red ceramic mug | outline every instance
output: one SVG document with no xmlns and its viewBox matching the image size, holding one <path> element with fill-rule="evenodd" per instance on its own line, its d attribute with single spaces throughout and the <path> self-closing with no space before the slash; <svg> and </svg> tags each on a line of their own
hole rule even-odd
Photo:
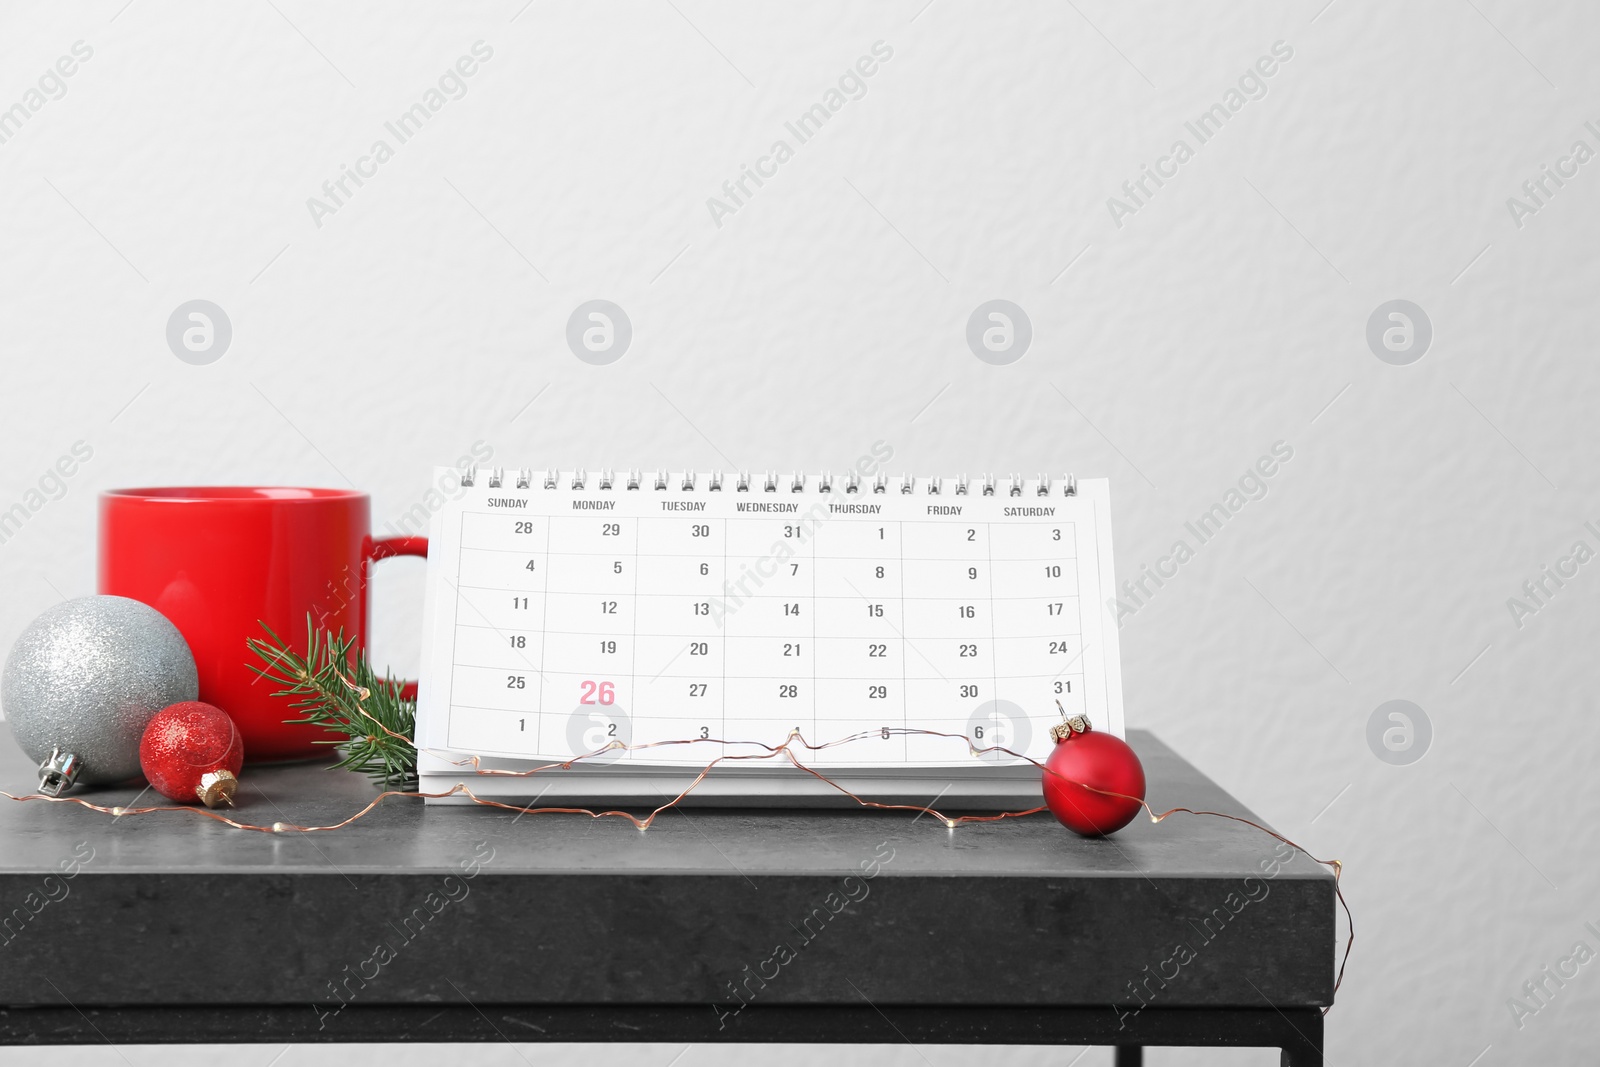
<svg viewBox="0 0 1600 1067">
<path fill-rule="evenodd" d="M 242 730 L 247 759 L 282 759 L 327 754 L 327 746 L 316 743 L 337 736 L 318 728 L 284 723 L 295 714 L 286 699 L 272 697 L 278 686 L 258 678 L 248 667 L 260 661 L 246 646 L 247 638 L 264 637 L 263 622 L 302 653 L 308 612 L 318 627 L 352 636 L 364 648 L 368 631 L 368 577 L 372 562 L 395 555 L 426 556 L 427 540 L 419 537 L 372 537 L 368 495 L 339 489 L 247 487 L 117 489 L 100 496 L 98 592 L 139 600 L 157 609 L 176 626 L 188 642 L 199 672 L 199 699 L 224 709 Z"/>
</svg>

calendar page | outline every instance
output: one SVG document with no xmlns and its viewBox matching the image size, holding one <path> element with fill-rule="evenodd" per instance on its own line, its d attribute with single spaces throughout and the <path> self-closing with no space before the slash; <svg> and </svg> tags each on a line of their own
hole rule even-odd
<svg viewBox="0 0 1600 1067">
<path fill-rule="evenodd" d="M 815 476 L 755 479 L 686 474 L 614 479 L 571 472 L 478 472 L 460 497 L 435 514 L 431 534 L 418 736 L 425 748 L 489 757 L 560 762 L 602 751 L 588 762 L 618 768 L 702 767 L 720 755 L 753 752 L 799 733 L 811 744 L 856 740 L 796 754 L 813 767 L 918 770 L 974 765 L 973 749 L 1005 748 L 1044 760 L 1060 715 L 1087 712 L 1096 728 L 1123 733 L 1117 629 L 1105 605 L 1113 589 L 1108 486 L 1104 480 L 1015 479 L 981 483 L 906 478 L 836 484 Z M 998 750 L 975 758 L 1016 763 Z"/>
</svg>

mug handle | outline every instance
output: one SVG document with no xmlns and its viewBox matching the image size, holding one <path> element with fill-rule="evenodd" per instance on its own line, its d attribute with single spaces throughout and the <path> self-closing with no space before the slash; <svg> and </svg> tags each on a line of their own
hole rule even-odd
<svg viewBox="0 0 1600 1067">
<path fill-rule="evenodd" d="M 428 551 L 428 540 L 424 537 L 402 536 L 373 538 L 367 558 L 369 566 L 379 560 L 401 556 L 427 557 Z M 406 682 L 402 684 L 401 698 L 415 700 L 417 693 L 417 682 Z"/>
</svg>

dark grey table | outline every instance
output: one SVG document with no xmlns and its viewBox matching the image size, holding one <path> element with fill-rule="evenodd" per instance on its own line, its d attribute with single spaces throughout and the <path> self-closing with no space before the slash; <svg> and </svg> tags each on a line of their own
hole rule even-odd
<svg viewBox="0 0 1600 1067">
<path fill-rule="evenodd" d="M 76 807 L 0 802 L 0 1043 L 588 1041 L 1079 1044 L 1117 1045 L 1119 1064 L 1137 1064 L 1144 1044 L 1281 1047 L 1285 1065 L 1322 1064 L 1323 1006 L 1332 1000 L 1336 909 L 1332 876 L 1302 855 L 1281 862 L 1266 834 L 1220 820 L 1175 816 L 1157 827 L 1142 818 L 1110 840 L 1080 840 L 1047 815 L 950 829 L 931 817 L 869 812 L 673 810 L 644 833 L 623 820 L 434 807 L 399 798 L 339 833 L 246 834 L 181 813 L 114 818 Z M 245 769 L 241 818 L 309 824 L 338 821 L 371 799 L 374 790 L 362 777 L 317 765 Z M 1158 809 L 1177 804 L 1247 814 L 1239 804 L 1147 732 L 1132 732 Z M 0 739 L 0 788 L 31 792 L 33 770 L 5 736 Z M 137 789 L 97 790 L 97 802 L 130 804 Z"/>
</svg>

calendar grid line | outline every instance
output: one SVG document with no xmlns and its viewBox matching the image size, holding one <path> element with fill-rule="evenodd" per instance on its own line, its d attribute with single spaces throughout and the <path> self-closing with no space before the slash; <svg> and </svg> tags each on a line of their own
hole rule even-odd
<svg viewBox="0 0 1600 1067">
<path fill-rule="evenodd" d="M 468 606 L 488 623 L 487 627 L 503 637 L 507 637 L 509 642 L 509 635 L 501 628 L 492 623 L 479 607 L 468 602 Z M 535 666 L 527 658 L 525 654 L 518 652 L 518 657 L 527 665 L 527 669 L 532 671 L 540 677 L 542 686 L 544 672 L 542 667 L 543 657 L 541 653 L 541 666 Z M 447 574 L 444 578 L 445 584 L 450 586 L 456 592 L 456 609 L 458 613 L 460 604 L 465 598 L 461 596 L 459 585 L 451 582 Z M 454 653 L 452 653 L 451 685 L 450 687 L 453 701 L 455 684 L 454 669 Z M 457 634 L 452 636 L 452 646 L 458 637 L 460 628 L 458 625 Z M 539 720 L 539 714 L 536 712 L 536 726 Z M 448 728 L 447 726 L 447 740 L 448 738 Z"/>
<path fill-rule="evenodd" d="M 844 682 L 882 679 L 882 674 L 841 674 L 832 673 L 816 675 L 816 682 Z M 1071 672 L 1065 669 L 1054 674 L 1035 673 L 1029 674 L 1007 674 L 1008 678 L 1022 681 L 1042 679 L 1048 681 L 1066 676 L 1079 677 L 1083 671 Z M 472 670 L 501 671 L 504 667 L 494 664 L 459 663 L 454 666 Z M 542 672 L 548 676 L 581 678 L 586 676 L 587 672 L 554 670 Z M 745 682 L 767 678 L 765 674 L 725 676 L 724 681 Z M 944 677 L 904 675 L 903 681 L 910 682 L 950 681 Z M 670 675 L 664 670 L 646 683 L 649 684 L 662 677 L 675 678 L 687 678 L 696 676 L 692 674 Z"/>
<path fill-rule="evenodd" d="M 458 585 L 457 588 L 488 592 L 505 592 L 509 591 L 546 596 L 600 596 L 615 595 L 615 590 L 549 590 L 523 589 L 509 590 L 504 587 L 495 587 L 475 585 Z M 1001 598 L 1002 602 L 1037 600 L 1048 600 L 1070 596 L 1080 598 L 1082 594 L 1075 592 L 1068 594 L 1049 594 L 1038 596 L 1010 596 Z M 743 599 L 793 600 L 794 593 L 767 593 L 753 592 Z M 637 597 L 680 599 L 697 594 L 638 592 Z M 938 597 L 922 596 L 908 599 L 914 600 L 971 601 L 971 596 Z M 813 594 L 813 600 L 851 600 L 851 596 L 844 594 Z"/>
<path fill-rule="evenodd" d="M 459 612 L 462 598 L 459 588 L 462 554 L 464 543 L 464 534 L 465 515 L 459 516 L 456 541 L 457 552 L 456 569 L 456 586 L 453 606 L 451 640 L 451 661 L 453 665 L 457 655 L 460 632 Z M 450 684 L 450 697 L 453 704 L 454 670 L 452 665 Z M 449 729 L 447 723 L 446 740 L 449 741 Z"/>
<path fill-rule="evenodd" d="M 720 661 L 719 695 L 721 708 L 720 713 L 720 736 L 725 738 L 727 729 L 727 642 L 728 636 L 726 628 L 719 626 L 722 643 L 722 650 Z M 725 592 L 728 588 L 730 581 L 727 556 L 727 519 L 721 519 L 722 530 L 723 554 L 721 573 Z M 719 755 L 726 755 L 726 746 L 719 746 Z"/>
<path fill-rule="evenodd" d="M 547 662 L 545 650 L 548 632 L 548 610 L 549 600 L 547 596 L 541 596 L 540 658 L 541 680 L 536 719 L 536 734 L 541 751 L 545 750 L 543 734 L 545 716 L 543 706 L 544 689 L 542 669 Z M 549 571 L 549 565 L 551 530 L 551 524 L 548 520 L 545 524 L 546 536 L 543 564 L 547 575 Z"/>
<path fill-rule="evenodd" d="M 896 525 L 897 539 L 896 553 L 899 566 L 900 594 L 898 601 L 902 636 L 905 625 L 905 588 L 904 547 L 903 526 Z M 901 724 L 902 728 L 910 728 L 909 686 L 903 635 L 902 637 L 903 646 L 900 650 L 902 684 L 900 688 Z M 900 755 L 903 762 L 909 755 L 909 747 L 906 735 L 902 734 L 899 739 Z"/>
<path fill-rule="evenodd" d="M 643 559 L 693 559 L 702 558 L 704 554 L 700 552 L 646 552 L 637 554 Z M 1044 556 L 1008 556 L 1006 562 L 1055 562 L 1078 558 L 1074 555 L 1051 554 Z M 963 557 L 921 556 L 902 557 L 902 562 L 925 563 L 959 563 L 968 561 Z M 824 554 L 813 556 L 818 560 L 843 561 L 872 561 L 883 557 L 868 555 L 844 555 Z M 488 546 L 472 546 L 466 551 L 519 555 L 526 555 L 525 549 L 516 548 L 500 548 Z M 588 552 L 574 550 L 560 552 L 561 556 L 604 558 L 614 558 L 615 552 Z M 756 561 L 765 558 L 764 554 L 751 552 L 735 555 L 736 559 Z M 724 556 L 728 556 L 725 535 L 723 548 Z"/>
<path fill-rule="evenodd" d="M 462 623 L 457 626 L 457 630 L 464 629 L 487 629 L 503 636 L 509 636 L 503 628 L 490 621 L 477 606 L 468 602 L 468 606 L 481 618 L 485 618 L 485 623 L 481 625 Z M 536 666 L 529 660 L 525 654 L 519 651 L 517 655 L 527 669 L 539 674 L 544 674 L 542 666 Z M 446 577 L 444 582 L 459 594 L 459 588 Z M 515 669 L 524 669 L 519 666 Z M 458 607 L 460 599 L 458 595 Z"/>
<path fill-rule="evenodd" d="M 1082 646 L 1084 639 L 1084 628 L 1081 596 L 1075 604 L 1077 635 L 1080 644 L 1079 659 L 1085 654 L 1086 650 Z M 1080 668 L 1080 678 L 1083 673 L 1083 668 Z M 1080 682 L 1080 690 L 1084 683 Z M 1064 673 L 1067 668 L 1063 668 Z M 1067 665 L 1070 669 L 1071 664 Z"/>
<path fill-rule="evenodd" d="M 1086 678 L 1088 695 L 1103 699 L 1101 669 L 1112 655 L 1086 656 L 1082 598 L 1102 595 L 1100 529 L 1070 504 L 1052 521 L 1012 521 L 977 499 L 959 511 L 941 501 L 887 499 L 882 514 L 839 514 L 817 537 L 793 515 L 719 515 L 716 500 L 707 515 L 631 513 L 625 496 L 608 515 L 576 505 L 566 514 L 566 484 L 520 512 L 456 511 L 455 574 L 441 561 L 436 582 L 455 593 L 449 667 L 452 683 L 438 704 L 464 713 L 452 740 L 474 751 L 504 750 L 509 756 L 568 751 L 574 730 L 627 729 L 630 742 L 700 736 L 707 726 L 742 737 L 800 728 L 808 733 L 899 726 L 901 734 L 885 749 L 877 738 L 841 762 L 936 767 L 943 762 L 906 731 L 939 723 L 970 738 L 972 711 L 991 695 L 977 693 L 986 667 L 995 699 L 1004 673 L 1007 696 L 1032 712 L 1054 719 L 1050 681 Z M 517 631 L 534 626 L 521 598 L 539 596 L 538 674 L 548 677 L 533 702 L 497 673 L 515 669 Z M 556 711 L 580 679 L 605 679 L 608 702 L 614 676 L 616 709 L 568 706 L 568 719 Z M 717 720 L 697 693 L 712 676 L 702 648 L 715 635 L 719 646 Z M 526 519 L 546 526 L 539 575 L 523 569 L 532 539 Z M 1049 604 L 1074 597 L 1077 634 L 1065 633 L 1063 611 Z M 1054 643 L 1079 643 L 1078 655 L 1057 671 Z M 538 730 L 521 733 L 515 717 L 532 702 Z M 767 533 L 787 520 L 795 529 L 759 554 Z M 649 762 L 631 751 L 614 756 L 642 770 Z M 808 697 L 792 701 L 790 680 L 810 685 Z M 900 692 L 885 700 L 881 689 L 899 673 Z M 810 641 L 809 662 L 796 665 L 800 640 Z M 730 589 L 735 562 L 750 580 Z M 969 580 L 977 564 L 989 568 L 984 582 Z M 655 678 L 639 677 L 641 656 L 652 669 Z M 897 532 L 893 551 L 885 544 L 888 526 Z M 620 573 L 619 558 L 635 568 L 631 578 Z M 802 717 L 793 708 L 808 701 L 812 712 Z M 797 568 L 813 568 L 803 582 Z"/>
<path fill-rule="evenodd" d="M 1063 635 L 1077 637 L 1083 635 L 1075 631 L 1064 631 L 1057 626 L 1044 632 L 1015 634 L 994 637 L 995 641 L 1023 641 L 1049 638 Z M 619 637 L 618 631 L 550 630 L 552 635 L 574 637 Z M 869 641 L 881 635 L 866 633 L 831 633 L 817 640 L 854 640 Z M 680 632 L 649 632 L 641 631 L 636 633 L 636 638 L 676 638 L 686 636 Z M 777 634 L 746 634 L 737 635 L 742 639 L 780 640 L 793 635 Z M 474 624 L 469 622 L 460 624 L 460 629 L 500 630 L 491 624 Z M 958 637 L 934 637 L 917 638 L 924 641 L 959 640 Z M 902 630 L 886 622 L 899 639 L 905 639 Z M 726 640 L 728 631 L 719 629 L 718 635 Z M 691 636 L 712 636 L 707 634 Z"/>
<path fill-rule="evenodd" d="M 639 644 L 637 630 L 638 611 L 634 610 L 631 614 L 630 623 L 630 655 L 629 688 L 630 700 L 634 705 L 634 712 L 638 710 L 638 694 L 635 690 L 637 683 L 637 652 Z M 635 530 L 632 565 L 635 603 L 638 596 L 639 566 L 638 536 Z M 632 714 L 630 712 L 630 730 L 625 742 L 631 745 L 634 739 L 631 726 Z M 629 748 L 624 750 L 624 758 L 632 759 L 633 750 Z"/>
<path fill-rule="evenodd" d="M 485 705 L 471 704 L 463 702 L 452 702 L 452 706 L 458 709 L 468 709 L 512 716 L 522 716 L 527 714 L 524 709 L 490 707 Z M 768 716 L 753 716 L 749 717 L 764 724 L 779 723 L 787 723 L 792 729 L 793 723 L 792 716 L 786 718 L 779 713 Z M 958 734 L 961 722 L 957 716 L 946 715 L 929 718 L 928 722 L 957 723 Z M 1027 716 L 1032 720 L 1055 721 L 1055 716 L 1041 713 L 1037 715 Z M 565 761 L 572 758 L 570 754 L 551 757 Z"/>
<path fill-rule="evenodd" d="M 997 642 L 995 634 L 994 613 L 991 607 L 989 613 L 991 654 L 990 658 L 993 699 L 998 700 L 1000 696 L 997 664 L 998 658 L 995 654 Z M 985 523 L 985 543 L 986 575 L 989 588 L 988 599 L 992 606 L 994 599 L 993 576 L 992 524 Z"/>
<path fill-rule="evenodd" d="M 681 658 L 685 651 L 689 651 L 691 647 L 691 643 L 686 643 L 656 674 L 652 676 L 648 684 L 653 685 Z M 607 636 L 599 634 L 581 635 L 582 636 Z M 680 635 L 654 635 L 657 636 L 682 636 Z"/>
<path fill-rule="evenodd" d="M 718 521 L 730 520 L 753 523 L 792 523 L 803 516 L 796 512 L 743 512 L 722 518 Z M 1068 526 L 1079 520 L 1069 518 L 1039 517 L 1015 517 L 1006 522 L 1004 526 L 1024 528 Z M 871 519 L 876 522 L 893 522 L 902 526 L 922 526 L 934 528 L 947 528 L 952 524 L 945 519 L 914 518 Z M 628 515 L 623 510 L 613 513 L 633 521 L 666 523 L 677 521 L 682 516 L 666 513 L 654 513 L 643 516 Z M 465 517 L 492 519 L 504 518 L 507 513 L 503 511 L 465 508 L 459 513 Z M 587 513 L 562 513 L 552 516 L 539 515 L 535 509 L 527 513 L 539 518 L 578 518 Z"/>
<path fill-rule="evenodd" d="M 812 607 L 809 612 L 811 636 L 811 651 L 810 658 L 812 681 L 810 689 L 812 708 L 811 727 L 814 734 L 817 727 L 818 705 L 817 668 L 817 624 L 818 614 L 815 609 L 816 593 L 816 575 L 817 569 L 814 543 L 813 542 L 810 566 Z"/>
<path fill-rule="evenodd" d="M 530 754 L 520 747 L 478 745 L 471 748 L 471 754 L 479 757 L 522 759 L 544 764 L 553 769 L 558 768 L 572 757 L 546 753 Z M 652 769 L 700 769 L 710 762 L 712 749 L 706 747 L 704 756 L 671 758 L 658 755 L 642 755 L 635 765 L 639 770 L 631 773 L 647 773 Z M 968 757 L 959 758 L 911 757 L 896 761 L 896 767 L 943 772 L 951 769 L 952 765 L 966 766 Z M 834 757 L 822 758 L 813 755 L 806 763 L 815 769 L 845 772 L 878 767 L 876 762 L 849 761 Z M 963 724 L 955 718 L 929 719 L 929 730 L 942 728 L 949 732 L 959 732 Z M 457 704 L 457 709 L 509 716 L 518 714 L 512 711 Z M 771 745 L 781 744 L 788 732 L 781 727 L 769 736 Z M 748 751 L 763 743 L 752 739 L 740 739 L 743 750 Z M 802 774 L 785 764 L 774 769 L 783 773 Z M 784 723 L 784 719 L 772 719 L 771 724 Z M 908 779 L 915 780 L 920 776 L 912 775 Z"/>
<path fill-rule="evenodd" d="M 949 680 L 938 668 L 917 646 L 915 641 L 905 635 L 903 629 L 895 627 L 892 622 L 887 624 L 894 630 L 897 638 L 909 649 L 916 652 L 941 679 L 948 682 Z M 869 603 L 868 598 L 852 583 L 845 579 L 863 603 Z M 901 621 L 904 625 L 904 610 L 902 602 L 902 610 Z M 904 650 L 902 650 L 903 673 L 905 664 Z M 925 638 L 921 640 L 941 640 Z"/>
<path fill-rule="evenodd" d="M 921 649 L 913 639 L 905 636 L 904 632 L 900 631 L 899 636 L 906 646 L 917 653 L 920 658 L 938 675 L 940 679 L 949 682 L 949 678 L 940 671 L 937 666 Z M 902 623 L 904 618 L 902 608 Z"/>
<path fill-rule="evenodd" d="M 1120 674 L 1120 665 L 1107 663 L 1105 652 L 1106 643 L 1101 641 L 1101 658 L 1102 666 L 1099 680 L 1102 687 L 1102 702 L 1108 694 L 1104 690 L 1107 680 L 1111 675 L 1103 672 L 1115 668 Z M 1094 556 L 1093 558 L 1094 572 L 1097 576 L 1100 572 L 1100 554 L 1102 550 L 1097 539 L 1093 539 Z M 1098 503 L 1091 501 L 1091 514 L 1097 518 L 1095 524 L 1098 528 Z M 1081 606 L 1081 602 L 1078 606 L 1080 633 L 1083 625 Z M 1084 688 L 1088 688 L 1088 677 L 1085 671 Z M 1100 621 L 1103 628 L 1105 624 L 1103 617 Z M 1088 701 L 1088 692 L 1083 697 Z"/>
</svg>

